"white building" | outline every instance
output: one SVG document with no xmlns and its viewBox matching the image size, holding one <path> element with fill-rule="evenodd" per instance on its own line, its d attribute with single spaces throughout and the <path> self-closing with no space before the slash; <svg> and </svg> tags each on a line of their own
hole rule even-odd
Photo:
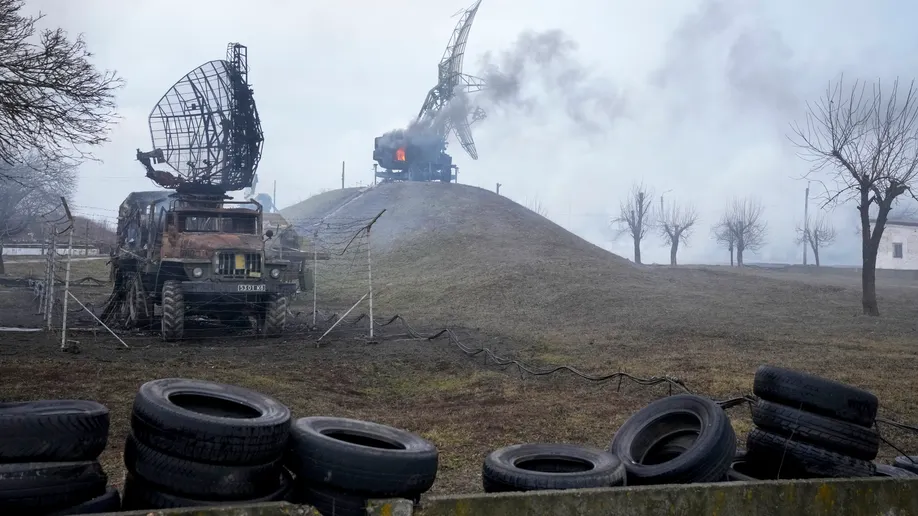
<svg viewBox="0 0 918 516">
<path fill-rule="evenodd" d="M 883 269 L 918 270 L 918 220 L 903 220 L 896 219 L 887 221 L 878 250 L 876 268 Z"/>
</svg>

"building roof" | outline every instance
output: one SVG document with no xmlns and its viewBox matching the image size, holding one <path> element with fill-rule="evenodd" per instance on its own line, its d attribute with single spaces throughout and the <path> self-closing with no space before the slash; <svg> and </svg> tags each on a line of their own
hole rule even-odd
<svg viewBox="0 0 918 516">
<path fill-rule="evenodd" d="M 914 219 L 895 218 L 897 219 L 888 219 L 886 223 L 887 226 L 918 227 L 918 220 Z M 877 219 L 873 218 L 869 218 L 871 223 L 875 223 Z"/>
</svg>

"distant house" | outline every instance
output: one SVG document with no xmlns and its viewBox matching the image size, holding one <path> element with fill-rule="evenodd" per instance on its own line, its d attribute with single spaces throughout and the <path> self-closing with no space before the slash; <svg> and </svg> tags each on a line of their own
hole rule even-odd
<svg viewBox="0 0 918 516">
<path fill-rule="evenodd" d="M 918 270 L 918 220 L 890 219 L 886 224 L 879 247 L 876 268 L 883 269 Z"/>
</svg>

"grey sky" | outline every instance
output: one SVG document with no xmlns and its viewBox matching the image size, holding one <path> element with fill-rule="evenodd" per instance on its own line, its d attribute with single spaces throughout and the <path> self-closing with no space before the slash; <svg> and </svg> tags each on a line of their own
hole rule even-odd
<svg viewBox="0 0 918 516">
<path fill-rule="evenodd" d="M 695 202 L 702 220 L 690 245 L 679 252 L 683 262 L 723 262 L 727 252 L 716 249 L 709 230 L 730 195 L 756 195 L 765 203 L 770 245 L 746 261 L 786 261 L 799 259 L 799 247 L 793 244 L 795 224 L 801 220 L 805 183 L 793 179 L 807 170 L 786 139 L 792 119 L 802 118 L 805 100 L 815 98 L 840 71 L 848 76 L 912 78 L 918 47 L 912 26 L 918 7 L 902 1 L 855 2 L 848 0 L 623 1 L 569 0 L 565 2 L 484 0 L 470 34 L 464 72 L 479 74 L 481 54 L 511 49 L 521 32 L 559 29 L 577 44 L 576 59 L 595 76 L 590 83 L 622 94 L 626 112 L 610 128 L 585 135 L 565 112 L 567 104 L 549 89 L 542 92 L 540 107 L 526 116 L 512 110 L 499 112 L 472 128 L 481 158 L 473 162 L 453 140 L 449 150 L 460 167 L 459 182 L 491 189 L 500 181 L 502 193 L 522 203 L 537 197 L 555 222 L 623 256 L 630 257 L 629 241 L 609 242 L 608 222 L 632 182 L 641 180 L 669 198 Z M 131 191 L 153 188 L 133 154 L 150 147 L 146 116 L 173 82 L 204 61 L 223 57 L 227 42 L 237 41 L 249 46 L 252 81 L 267 141 L 258 176 L 264 191 L 276 180 L 280 207 L 340 185 L 340 161 L 347 161 L 347 186 L 371 183 L 373 137 L 408 124 L 436 79 L 436 67 L 456 20 L 451 17 L 471 0 L 310 1 L 172 0 L 129 2 L 122 0 L 30 0 L 28 10 L 47 12 L 47 23 L 84 34 L 100 68 L 115 68 L 128 82 L 119 97 L 120 124 L 113 130 L 111 143 L 96 153 L 105 163 L 84 165 L 76 201 L 81 213 L 112 217 L 118 204 Z M 859 262 L 854 208 L 848 204 L 833 212 L 840 242 L 824 254 L 825 262 Z M 666 263 L 668 252 L 656 236 L 644 245 L 645 261 Z"/>
</svg>

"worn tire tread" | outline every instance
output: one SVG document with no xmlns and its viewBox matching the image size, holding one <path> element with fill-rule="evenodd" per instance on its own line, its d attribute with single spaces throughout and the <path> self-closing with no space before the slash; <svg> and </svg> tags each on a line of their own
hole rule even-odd
<svg viewBox="0 0 918 516">
<path fill-rule="evenodd" d="M 876 430 L 844 421 L 830 418 L 759 398 L 752 408 L 752 419 L 754 424 L 761 428 L 782 436 L 867 461 L 875 459 L 879 450 L 879 435 Z"/>
</svg>

